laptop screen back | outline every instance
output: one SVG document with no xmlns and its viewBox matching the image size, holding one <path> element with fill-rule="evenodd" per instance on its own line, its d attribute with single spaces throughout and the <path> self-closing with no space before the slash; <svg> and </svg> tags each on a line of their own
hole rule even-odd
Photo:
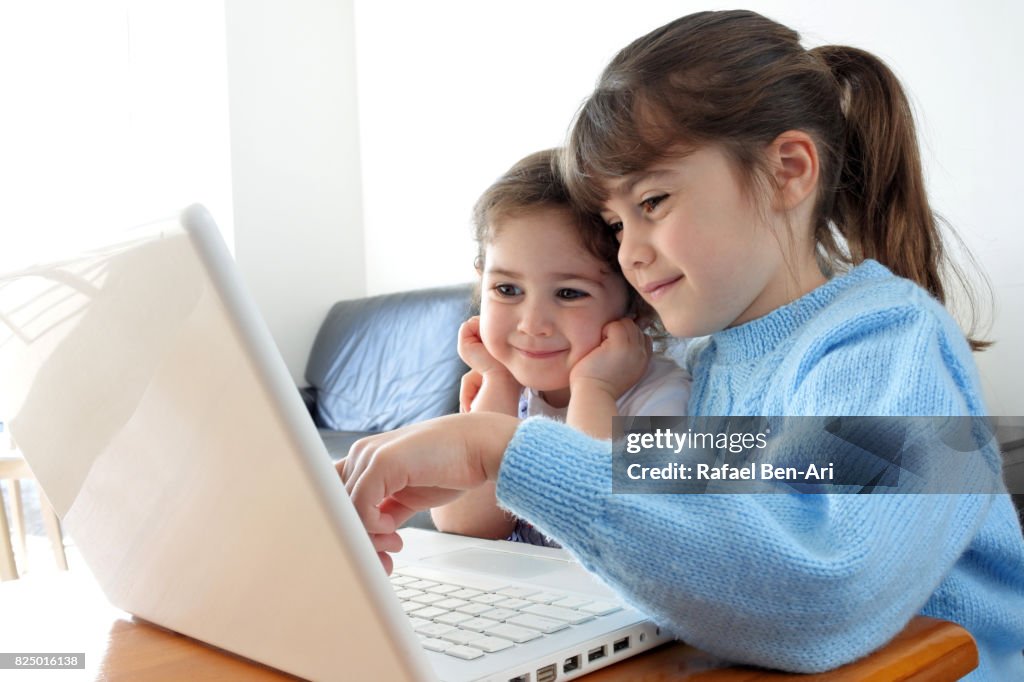
<svg viewBox="0 0 1024 682">
<path fill-rule="evenodd" d="M 191 207 L 178 219 L 150 226 L 126 242 L 106 246 L 74 259 L 0 277 L 0 409 L 44 490 L 100 585 L 114 604 L 145 619 L 306 678 L 418 679 L 430 671 L 270 336 L 243 287 L 212 220 L 201 207 Z"/>
</svg>

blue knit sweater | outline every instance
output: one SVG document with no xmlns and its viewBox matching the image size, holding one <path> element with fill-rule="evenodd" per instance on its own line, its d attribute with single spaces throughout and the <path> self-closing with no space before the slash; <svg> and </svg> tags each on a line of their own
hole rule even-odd
<svg viewBox="0 0 1024 682">
<path fill-rule="evenodd" d="M 979 645 L 980 663 L 971 680 L 1024 680 L 1024 541 L 1009 495 L 633 495 L 611 494 L 610 446 L 555 422 L 536 417 L 521 424 L 502 464 L 497 489 L 499 502 L 571 550 L 585 566 L 617 589 L 626 599 L 687 642 L 734 661 L 799 672 L 825 671 L 860 657 L 889 641 L 917 613 L 955 621 L 969 630 Z M 975 367 L 962 333 L 940 304 L 913 283 L 895 276 L 877 262 L 868 261 L 796 301 L 755 321 L 712 335 L 693 356 L 693 392 L 687 411 L 694 415 L 982 415 L 985 411 Z"/>
</svg>

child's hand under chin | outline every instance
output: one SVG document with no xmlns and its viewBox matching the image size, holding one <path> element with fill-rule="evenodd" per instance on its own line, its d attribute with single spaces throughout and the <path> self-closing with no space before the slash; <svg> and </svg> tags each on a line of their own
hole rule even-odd
<svg viewBox="0 0 1024 682">
<path fill-rule="evenodd" d="M 457 351 L 461 359 L 471 368 L 463 378 L 460 388 L 460 411 L 465 412 L 481 410 L 501 412 L 516 415 L 518 411 L 518 398 L 522 388 L 506 367 L 495 359 L 485 347 L 480 336 L 480 319 L 478 315 L 470 318 L 459 327 Z"/>
<path fill-rule="evenodd" d="M 570 373 L 571 392 L 600 390 L 608 394 L 614 401 L 640 380 L 647 368 L 652 352 L 652 341 L 631 318 L 621 318 L 605 325 L 602 331 L 602 342 L 574 365 Z"/>
</svg>

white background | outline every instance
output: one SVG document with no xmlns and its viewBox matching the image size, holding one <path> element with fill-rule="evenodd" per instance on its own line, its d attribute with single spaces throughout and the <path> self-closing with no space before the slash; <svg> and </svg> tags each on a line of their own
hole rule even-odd
<svg viewBox="0 0 1024 682">
<path fill-rule="evenodd" d="M 476 196 L 504 169 L 529 152 L 561 143 L 572 115 L 614 52 L 645 32 L 684 13 L 726 5 L 656 0 L 629 3 L 576 0 L 499 2 L 332 0 L 57 1 L 3 2 L 0 9 L 0 221 L 0 268 L 75 241 L 105 227 L 157 218 L 195 200 L 207 204 L 217 219 L 294 375 L 299 380 L 317 326 L 333 300 L 473 279 L 469 213 Z M 801 1 L 744 4 L 801 31 L 807 45 L 848 42 L 883 57 L 904 81 L 916 108 L 928 186 L 935 208 L 955 226 L 977 257 L 995 289 L 994 349 L 976 355 L 992 413 L 1024 415 L 1024 305 L 1024 239 L 1017 205 L 1022 188 L 1019 179 L 1022 45 L 1017 32 L 1024 23 L 1024 6 L 1006 2 L 865 1 L 843 4 Z"/>
</svg>

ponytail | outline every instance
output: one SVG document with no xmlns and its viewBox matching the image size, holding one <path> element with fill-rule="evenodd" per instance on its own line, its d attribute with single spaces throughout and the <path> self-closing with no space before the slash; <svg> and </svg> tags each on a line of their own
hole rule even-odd
<svg viewBox="0 0 1024 682">
<path fill-rule="evenodd" d="M 948 302 L 941 272 L 947 271 L 963 285 L 968 304 L 973 302 L 975 294 L 962 271 L 948 258 L 943 247 L 938 217 L 931 210 L 926 193 L 912 110 L 898 79 L 882 61 L 868 52 L 847 46 L 823 46 L 808 51 L 823 62 L 836 80 L 844 122 L 831 179 L 832 187 L 824 187 L 816 228 L 818 241 L 832 258 L 840 258 L 839 248 L 830 232 L 834 228 L 844 240 L 848 258 L 855 264 L 869 257 L 879 261 L 896 274 L 917 283 L 943 304 Z M 985 349 L 990 343 L 969 336 L 968 340 L 974 350 Z M 971 332 L 975 327 L 972 307 Z"/>
</svg>

